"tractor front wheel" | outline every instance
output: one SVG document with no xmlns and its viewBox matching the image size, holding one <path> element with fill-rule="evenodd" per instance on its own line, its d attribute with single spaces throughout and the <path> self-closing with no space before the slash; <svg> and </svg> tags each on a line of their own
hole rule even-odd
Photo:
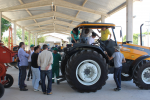
<svg viewBox="0 0 150 100">
<path fill-rule="evenodd" d="M 11 75 L 7 74 L 6 73 L 6 77 L 5 75 L 7 81 L 9 81 L 3 86 L 6 88 L 8 88 L 12 86 L 14 81 L 13 77 Z"/>
<path fill-rule="evenodd" d="M 4 91 L 5 91 L 4 87 L 0 82 L 0 98 L 4 95 Z"/>
<path fill-rule="evenodd" d="M 146 62 L 145 60 L 141 62 L 140 63 L 135 70 L 133 78 L 134 82 L 136 85 L 137 86 L 141 89 L 150 89 L 150 62 Z"/>
<path fill-rule="evenodd" d="M 68 62 L 67 64 L 66 71 L 66 78 L 68 83 L 73 89 L 78 91 L 81 92 L 94 92 L 100 89 L 105 85 L 106 81 L 108 78 L 108 67 L 105 59 L 102 55 L 97 53 L 96 51 L 88 50 L 84 50 L 80 52 L 78 52 L 72 56 L 71 57 Z"/>
</svg>

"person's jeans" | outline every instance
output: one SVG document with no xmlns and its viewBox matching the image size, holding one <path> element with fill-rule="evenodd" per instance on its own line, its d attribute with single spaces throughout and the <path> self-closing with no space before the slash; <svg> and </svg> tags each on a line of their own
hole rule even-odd
<svg viewBox="0 0 150 100">
<path fill-rule="evenodd" d="M 28 62 L 29 71 L 28 72 L 28 78 L 31 76 L 32 79 L 32 75 L 31 66 L 31 62 Z"/>
<path fill-rule="evenodd" d="M 21 70 L 19 66 L 19 62 L 18 61 L 17 65 L 19 69 L 19 73 L 18 80 L 18 84 L 19 86 L 20 78 Z"/>
<path fill-rule="evenodd" d="M 19 61 L 18 63 L 19 73 L 18 80 L 18 84 L 20 87 L 20 83 L 21 73 L 21 69 L 19 65 Z M 25 87 L 25 82 L 24 84 Z M 24 80 L 25 81 L 25 77 Z"/>
<path fill-rule="evenodd" d="M 52 70 L 41 70 L 41 77 L 42 83 L 41 88 L 42 86 L 42 91 L 46 93 L 46 85 L 45 83 L 46 75 L 48 80 L 47 93 L 50 93 L 52 90 Z"/>
<path fill-rule="evenodd" d="M 24 88 L 24 80 L 26 77 L 26 70 L 27 66 L 21 66 L 19 67 L 20 69 L 20 79 L 19 82 L 20 80 L 19 84 L 21 90 L 22 89 Z"/>
<path fill-rule="evenodd" d="M 39 68 L 37 68 L 31 67 L 32 73 L 32 85 L 34 89 L 38 90 L 40 78 L 40 73 Z"/>
<path fill-rule="evenodd" d="M 114 79 L 116 83 L 117 87 L 117 88 L 121 89 L 121 76 L 122 66 L 118 68 L 114 68 Z"/>
</svg>

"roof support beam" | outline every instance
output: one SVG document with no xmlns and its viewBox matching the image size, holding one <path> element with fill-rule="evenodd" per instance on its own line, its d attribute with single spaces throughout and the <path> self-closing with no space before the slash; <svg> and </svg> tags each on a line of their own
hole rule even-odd
<svg viewBox="0 0 150 100">
<path fill-rule="evenodd" d="M 53 17 L 57 17 L 70 20 L 74 20 L 79 22 L 83 22 L 84 20 L 74 17 L 64 14 L 58 12 L 52 11 L 53 12 L 49 12 L 37 15 L 24 18 L 15 20 L 13 21 L 17 21 L 15 22 L 20 21 L 29 20 L 42 18 Z"/>
<path fill-rule="evenodd" d="M 15 6 L 2 9 L 0 9 L 0 11 L 4 12 L 8 11 L 19 10 L 26 9 L 39 7 L 46 6 L 50 6 L 51 5 L 53 0 L 39 0 L 41 1 L 37 1 L 25 4 Z"/>
<path fill-rule="evenodd" d="M 69 28 L 62 26 L 58 25 L 54 24 L 56 25 L 50 25 L 39 28 L 35 28 L 30 30 L 30 31 L 34 31 L 35 29 L 35 31 L 45 29 L 52 29 L 56 28 L 69 29 L 71 30 L 71 28 Z"/>
<path fill-rule="evenodd" d="M 98 11 L 93 10 L 88 8 L 77 5 L 66 1 L 60 0 L 41 0 L 43 1 L 38 1 L 25 4 L 21 5 L 19 5 L 15 6 L 2 9 L 0 9 L 0 11 L 5 12 L 7 11 L 18 10 L 24 9 L 33 8 L 39 7 L 52 5 L 52 1 L 54 5 L 57 6 L 64 7 L 70 9 L 77 10 L 90 13 L 102 15 L 108 16 L 107 15 L 106 13 L 102 13 Z"/>
<path fill-rule="evenodd" d="M 28 20 L 37 19 L 43 18 L 52 17 L 54 16 L 54 12 L 47 12 L 49 13 L 45 13 L 41 14 L 28 17 L 20 19 L 15 20 L 13 20 L 17 22 L 20 21 Z"/>
<path fill-rule="evenodd" d="M 126 7 L 126 2 L 122 3 L 121 5 L 109 12 L 108 13 L 109 16 L 124 8 Z"/>
<path fill-rule="evenodd" d="M 32 15 L 28 9 L 25 9 L 30 16 L 32 16 Z M 23 4 L 25 4 L 21 1 L 23 0 L 19 0 L 20 3 Z M 34 19 L 33 19 L 36 24 L 38 22 Z M 39 25 L 39 27 L 40 27 L 40 26 Z"/>
<path fill-rule="evenodd" d="M 56 32 L 54 31 L 66 32 L 70 33 L 72 31 L 70 30 L 64 30 L 56 28 L 52 28 L 54 29 L 50 29 L 38 31 L 32 31 L 30 32 L 37 33 L 41 33 L 47 31 L 53 31 Z"/>
<path fill-rule="evenodd" d="M 50 33 L 58 33 L 66 35 L 69 35 L 69 33 L 64 31 L 65 32 L 57 31 L 46 31 L 42 33 L 37 34 L 40 35 L 42 35 Z"/>
<path fill-rule="evenodd" d="M 53 23 L 66 26 L 74 27 L 77 26 L 63 21 L 55 20 L 57 19 L 53 20 L 52 19 L 50 20 L 49 20 L 37 23 L 24 26 L 25 27 L 29 27 L 41 25 L 49 24 L 53 24 Z"/>
<path fill-rule="evenodd" d="M 55 21 L 52 19 L 50 20 L 44 21 L 37 23 L 26 25 L 22 27 L 29 27 L 41 25 L 47 24 L 51 24 Z"/>
<path fill-rule="evenodd" d="M 53 28 L 55 27 L 52 25 L 48 25 L 43 27 L 38 28 L 28 29 L 32 31 L 35 30 L 40 30 L 50 28 L 48 29 Z"/>
<path fill-rule="evenodd" d="M 67 32 L 55 31 L 47 31 L 45 32 L 37 34 L 40 35 L 51 33 L 61 33 L 59 34 L 69 35 L 69 33 Z"/>
<path fill-rule="evenodd" d="M 98 11 L 93 10 L 85 7 L 74 4 L 63 0 L 55 0 L 54 3 L 54 5 L 66 8 L 76 10 L 85 12 L 90 13 L 102 15 L 108 16 L 107 15 L 106 13 L 102 13 Z"/>
<path fill-rule="evenodd" d="M 85 5 L 88 0 L 85 0 L 83 4 L 82 3 L 82 7 Z M 79 11 L 78 11 L 75 17 L 76 19 L 78 15 L 80 12 L 81 11 Z M 71 24 L 72 24 L 74 20 L 72 20 Z"/>
<path fill-rule="evenodd" d="M 33 31 L 31 32 L 41 33 L 47 31 L 55 31 L 66 32 L 70 33 L 71 30 L 65 30 L 58 28 L 54 28 L 56 29 L 50 29 L 39 31 Z"/>
</svg>

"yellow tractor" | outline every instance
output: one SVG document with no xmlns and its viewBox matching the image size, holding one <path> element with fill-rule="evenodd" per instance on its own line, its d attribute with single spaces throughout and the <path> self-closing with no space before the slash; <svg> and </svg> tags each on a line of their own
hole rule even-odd
<svg viewBox="0 0 150 100">
<path fill-rule="evenodd" d="M 121 47 L 121 51 L 126 59 L 127 62 L 123 64 L 122 69 L 122 81 L 128 81 L 133 79 L 133 81 L 139 88 L 144 89 L 150 89 L 150 61 L 149 63 L 150 57 L 150 48 L 148 47 L 137 45 L 132 44 L 132 41 L 121 42 L 117 42 L 116 38 L 117 35 L 117 37 L 122 34 L 122 30 L 120 30 L 120 33 L 116 33 L 115 37 L 115 31 L 114 31 L 116 27 L 114 24 L 104 23 L 94 23 L 84 22 L 75 27 L 81 30 L 82 30 L 79 42 L 80 43 L 68 44 L 67 47 L 63 49 L 64 53 L 64 55 L 62 58 L 61 66 L 62 78 L 67 80 L 68 84 L 75 90 L 79 91 L 80 92 L 94 92 L 100 89 L 106 84 L 106 80 L 108 79 L 108 74 L 112 74 L 114 70 L 114 63 L 112 59 L 110 62 L 104 52 L 104 51 L 108 51 L 107 52 L 110 57 L 114 52 L 115 51 L 114 46 L 118 45 Z M 86 39 L 81 35 L 86 31 L 84 30 L 88 28 L 93 29 L 100 29 L 103 27 L 107 27 L 111 32 L 114 38 L 112 40 L 106 41 L 104 44 L 99 38 L 95 43 L 95 45 L 90 45 L 86 43 Z"/>
</svg>

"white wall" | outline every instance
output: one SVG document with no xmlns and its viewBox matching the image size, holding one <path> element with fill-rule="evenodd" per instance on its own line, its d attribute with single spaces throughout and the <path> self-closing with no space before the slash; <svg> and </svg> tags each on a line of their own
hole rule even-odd
<svg viewBox="0 0 150 100">
<path fill-rule="evenodd" d="M 62 44 L 62 40 L 59 38 L 58 38 L 51 36 L 46 36 L 45 41 L 45 43 L 60 43 L 60 46 Z"/>
</svg>

